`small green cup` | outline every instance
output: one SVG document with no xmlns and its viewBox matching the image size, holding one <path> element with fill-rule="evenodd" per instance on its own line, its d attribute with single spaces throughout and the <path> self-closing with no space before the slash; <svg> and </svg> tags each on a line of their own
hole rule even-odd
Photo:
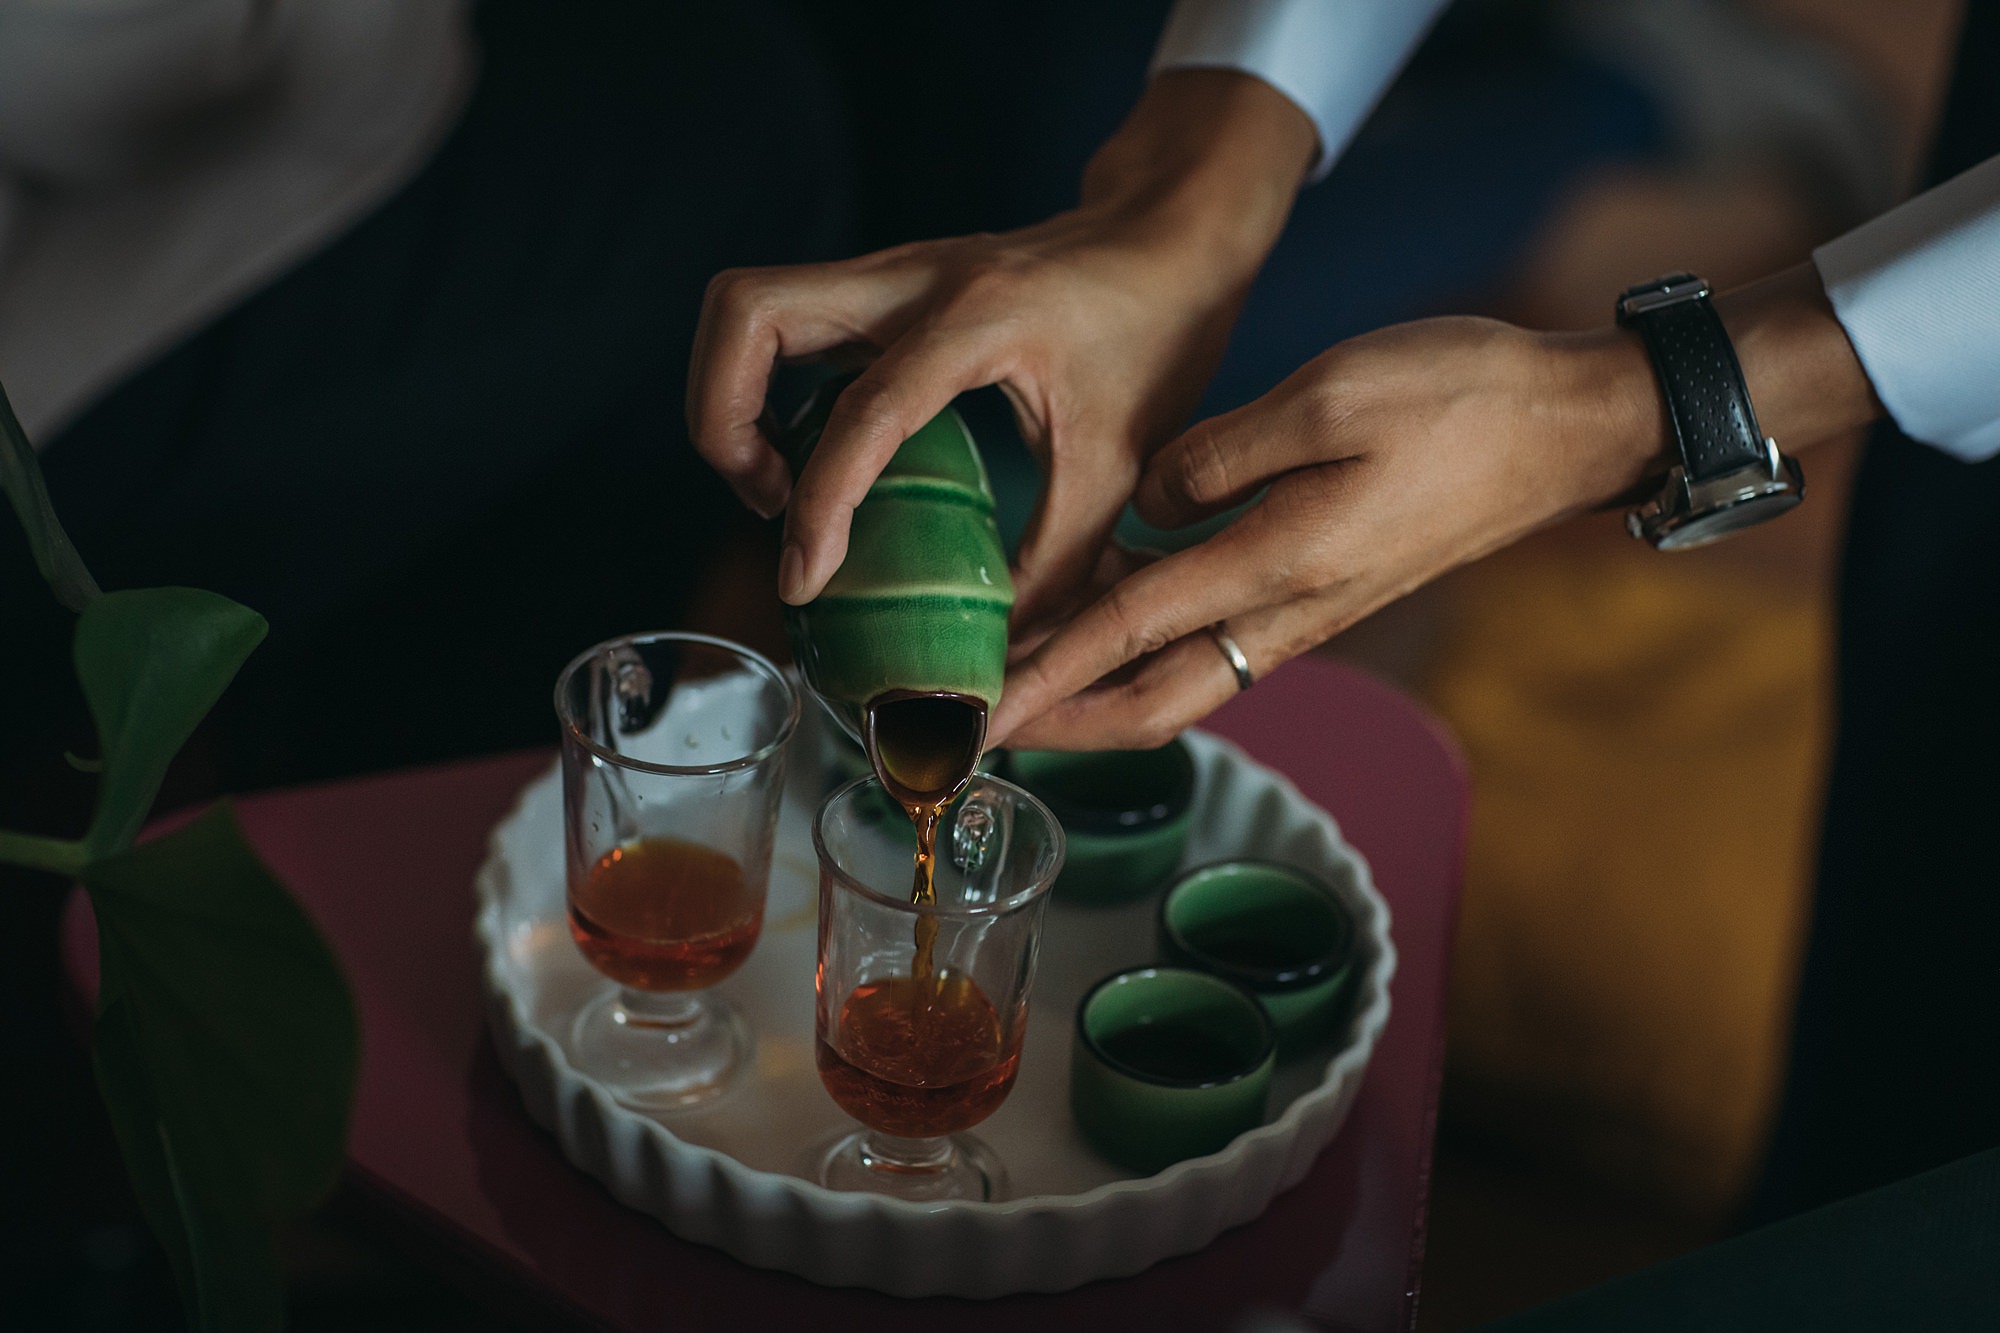
<svg viewBox="0 0 2000 1333">
<path fill-rule="evenodd" d="M 1195 784 L 1195 764 L 1185 741 L 1179 738 L 1152 750 L 1087 752 L 1009 751 L 1002 763 L 1003 774 L 1041 799 L 1064 826 L 1069 852 L 1055 891 L 1060 900 L 1075 903 L 1111 903 L 1135 898 L 1162 885 L 1178 870 L 1187 842 Z"/>
<path fill-rule="evenodd" d="M 1329 1034 L 1343 1014 L 1354 972 L 1355 932 L 1352 918 L 1329 886 L 1303 870 L 1272 862 L 1241 859 L 1199 867 L 1180 878 L 1162 897 L 1159 917 L 1161 945 L 1169 959 L 1234 981 L 1258 997 L 1277 1029 L 1282 1055 L 1295 1054 Z"/>
<path fill-rule="evenodd" d="M 1071 1111 L 1087 1138 L 1104 1157 L 1131 1170 L 1153 1173 L 1177 1161 L 1221 1151 L 1241 1133 L 1262 1124 L 1275 1060 L 1275 1034 L 1268 1016 L 1253 997 L 1236 984 L 1211 974 L 1177 967 L 1145 966 L 1113 974 L 1094 985 L 1079 1005 L 1071 1066 Z"/>
</svg>

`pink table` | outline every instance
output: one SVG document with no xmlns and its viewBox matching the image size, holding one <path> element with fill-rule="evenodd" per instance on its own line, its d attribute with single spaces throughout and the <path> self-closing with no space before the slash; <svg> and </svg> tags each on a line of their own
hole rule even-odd
<svg viewBox="0 0 2000 1333">
<path fill-rule="evenodd" d="M 1389 1021 L 1347 1125 L 1301 1185 L 1278 1199 L 1263 1217 L 1192 1255 L 1060 1295 L 906 1301 L 750 1268 L 714 1250 L 679 1240 L 572 1168 L 526 1115 L 486 1040 L 471 935 L 471 881 L 490 829 L 550 754 L 513 755 L 250 796 L 239 805 L 244 827 L 329 936 L 360 998 L 366 1049 L 349 1150 L 351 1184 L 406 1238 L 488 1300 L 605 1328 L 872 1330 L 898 1326 L 980 1330 L 1229 1327 L 1245 1310 L 1288 1311 L 1334 1329 L 1386 1333 L 1413 1323 L 1444 1031 L 1444 994 L 1465 824 L 1466 781 L 1459 755 L 1440 729 L 1406 698 L 1362 673 L 1322 660 L 1300 660 L 1228 705 L 1208 724 L 1290 778 L 1333 816 L 1369 861 L 1391 911 L 1400 960 Z M 78 980 L 94 973 L 94 931 L 80 893 L 65 928 L 65 953 Z M 928 1326 L 887 1322 L 935 1315 Z"/>
</svg>

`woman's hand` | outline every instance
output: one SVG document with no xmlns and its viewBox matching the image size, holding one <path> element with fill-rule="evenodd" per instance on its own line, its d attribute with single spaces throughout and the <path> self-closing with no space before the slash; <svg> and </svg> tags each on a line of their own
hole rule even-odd
<svg viewBox="0 0 2000 1333">
<path fill-rule="evenodd" d="M 1440 574 L 1557 520 L 1657 485 L 1673 454 L 1664 404 L 1639 336 L 1613 327 L 1580 334 L 1536 334 L 1490 320 L 1442 317 L 1391 327 L 1340 344 L 1309 363 L 1256 403 L 1196 426 L 1151 457 L 1134 499 L 1140 514 L 1159 527 L 1180 526 L 1263 495 L 1212 539 L 1134 571 L 1038 646 L 1012 672 L 988 733 L 993 742 L 1074 749 L 1154 746 L 1226 701 L 1238 684 L 1206 628 L 1223 621 L 1258 676 Z M 1717 298 L 1763 428 L 1795 450 L 1878 419 L 1883 411 L 1809 263 Z"/>
<path fill-rule="evenodd" d="M 1244 293 L 1278 233 L 1315 147 L 1310 122 L 1282 95 L 1254 78 L 1233 72 L 1184 70 L 1157 78 L 1124 127 L 1092 159 L 1079 208 L 1022 231 L 912 244 L 838 263 L 724 272 L 709 286 L 690 368 L 689 414 L 695 446 L 752 508 L 767 515 L 788 510 L 780 595 L 797 605 L 815 597 L 845 557 L 850 515 L 897 447 L 961 391 L 996 383 L 1006 392 L 1045 479 L 1018 558 L 1016 622 L 1024 623 L 1074 608 L 1148 455 L 1184 423 L 1220 356 Z M 857 347 L 875 359 L 843 394 L 796 487 L 759 424 L 774 364 Z"/>
</svg>

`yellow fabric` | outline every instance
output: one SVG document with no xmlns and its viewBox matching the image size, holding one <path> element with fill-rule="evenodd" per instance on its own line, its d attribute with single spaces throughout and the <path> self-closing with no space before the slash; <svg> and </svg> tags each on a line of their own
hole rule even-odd
<svg viewBox="0 0 2000 1333">
<path fill-rule="evenodd" d="M 1474 809 L 1451 997 L 1452 1114 L 1522 1151 L 1711 1218 L 1723 1217 L 1753 1172 L 1776 1091 L 1817 816 L 1829 713 L 1829 614 L 1819 599 L 1754 585 L 1725 566 L 1634 551 L 1634 558 L 1590 558 L 1527 546 L 1466 571 L 1455 599 L 1452 631 L 1427 693 L 1465 744 L 1474 778 Z"/>
</svg>

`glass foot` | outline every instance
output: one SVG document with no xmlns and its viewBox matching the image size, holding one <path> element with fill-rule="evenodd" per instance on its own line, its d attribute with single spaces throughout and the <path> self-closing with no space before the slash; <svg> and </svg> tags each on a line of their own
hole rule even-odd
<svg viewBox="0 0 2000 1333">
<path fill-rule="evenodd" d="M 621 1104 L 647 1113 L 683 1108 L 721 1094 L 748 1057 L 753 1043 L 745 1025 L 732 1007 L 712 995 L 643 992 L 622 987 L 605 993 L 578 1013 L 567 1052 L 575 1069 L 602 1085 Z"/>
<path fill-rule="evenodd" d="M 1008 1185 L 1005 1169 L 989 1147 L 974 1136 L 961 1135 L 931 1139 L 908 1139 L 865 1130 L 841 1138 L 822 1155 L 816 1175 L 820 1183 L 835 1190 L 873 1192 L 918 1202 L 954 1200 L 996 1201 L 1006 1197 Z"/>
</svg>

